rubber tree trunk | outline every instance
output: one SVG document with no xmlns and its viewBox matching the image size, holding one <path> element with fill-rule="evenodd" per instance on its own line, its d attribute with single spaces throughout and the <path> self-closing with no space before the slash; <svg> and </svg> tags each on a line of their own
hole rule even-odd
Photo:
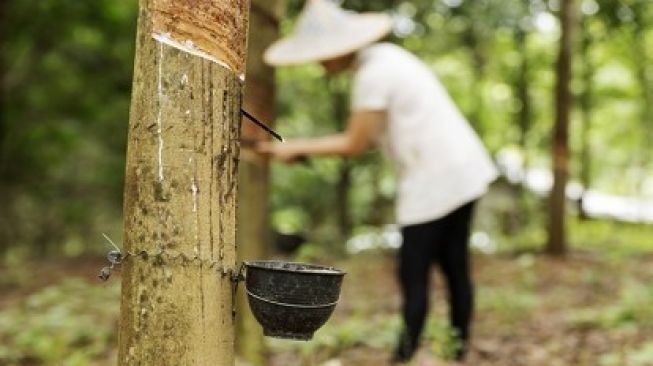
<svg viewBox="0 0 653 366">
<path fill-rule="evenodd" d="M 568 134 L 572 101 L 572 96 L 570 86 L 572 75 L 572 50 L 576 5 L 574 0 L 563 0 L 561 4 L 560 17 L 562 32 L 560 40 L 560 48 L 557 66 L 557 83 L 555 95 L 556 105 L 556 115 L 553 133 L 552 163 L 554 180 L 549 202 L 549 237 L 546 250 L 550 254 L 556 256 L 563 256 L 567 250 L 565 226 L 565 206 L 566 200 L 565 191 L 568 178 L 568 165 L 569 157 Z"/>
<path fill-rule="evenodd" d="M 118 365 L 193 365 L 220 366 L 233 365 L 234 342 L 233 289 L 231 278 L 236 266 L 235 226 L 236 222 L 237 166 L 239 150 L 240 113 L 249 5 L 247 0 L 141 0 L 128 143 L 124 211 L 125 223 L 121 318 Z"/>
<path fill-rule="evenodd" d="M 239 260 L 264 259 L 269 256 L 271 242 L 270 237 L 268 204 L 269 190 L 269 163 L 248 149 L 242 149 L 241 154 L 241 162 L 239 172 L 239 203 L 237 212 L 240 224 L 238 232 Z M 264 64 L 262 56 L 266 48 L 278 38 L 281 0 L 253 0 L 251 6 L 247 69 L 244 104 L 246 110 L 265 122 L 271 123 L 275 118 L 275 76 L 274 69 Z M 238 295 L 239 308 L 237 326 L 237 353 L 244 360 L 255 365 L 264 365 L 265 346 L 261 327 L 247 310 L 248 306 L 244 292 Z M 268 134 L 247 121 L 242 124 L 242 140 L 251 145 L 256 141 L 268 139 Z"/>
</svg>

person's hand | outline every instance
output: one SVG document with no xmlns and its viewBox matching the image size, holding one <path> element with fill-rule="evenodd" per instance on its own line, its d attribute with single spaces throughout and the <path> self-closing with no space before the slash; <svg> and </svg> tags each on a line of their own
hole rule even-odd
<svg viewBox="0 0 653 366">
<path fill-rule="evenodd" d="M 257 144 L 256 151 L 259 153 L 284 162 L 287 163 L 291 163 L 296 162 L 304 157 L 304 155 L 296 149 L 295 149 L 291 143 L 273 143 L 266 141 Z"/>
</svg>

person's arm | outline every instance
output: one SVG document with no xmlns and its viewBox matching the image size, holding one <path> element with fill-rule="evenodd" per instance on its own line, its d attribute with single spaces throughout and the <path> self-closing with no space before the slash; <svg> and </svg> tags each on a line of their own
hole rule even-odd
<svg viewBox="0 0 653 366">
<path fill-rule="evenodd" d="M 356 156 L 368 149 L 382 125 L 385 121 L 386 115 L 385 111 L 357 111 L 350 116 L 347 129 L 344 132 L 328 136 L 315 138 L 291 140 L 283 143 L 263 143 L 258 146 L 258 152 L 270 154 L 273 157 L 286 162 L 291 162 L 302 156 L 319 155 L 329 155 Z"/>
</svg>

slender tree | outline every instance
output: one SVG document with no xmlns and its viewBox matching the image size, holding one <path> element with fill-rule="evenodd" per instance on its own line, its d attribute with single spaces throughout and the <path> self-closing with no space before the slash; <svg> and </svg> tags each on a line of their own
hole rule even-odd
<svg viewBox="0 0 653 366">
<path fill-rule="evenodd" d="M 582 39 L 581 46 L 581 56 L 583 59 L 583 68 L 582 77 L 583 89 L 579 99 L 579 104 L 582 119 L 581 138 L 580 165 L 580 177 L 584 190 L 583 194 L 579 203 L 579 211 L 581 219 L 587 219 L 588 215 L 584 208 L 583 201 L 583 197 L 591 185 L 591 168 L 592 164 L 590 134 L 592 123 L 593 80 L 595 69 L 590 53 L 592 42 L 592 38 L 589 27 L 589 16 L 585 15 L 581 22 Z"/>
<path fill-rule="evenodd" d="M 520 107 L 514 116 L 515 122 L 519 132 L 517 144 L 520 148 L 523 159 L 523 171 L 525 175 L 528 172 L 530 160 L 528 145 L 528 136 L 532 122 L 532 106 L 530 94 L 531 84 L 531 66 L 528 49 L 529 26 L 519 19 L 514 26 L 513 40 L 516 48 L 519 52 L 519 64 L 513 82 L 513 90 Z M 511 190 L 515 197 L 518 207 L 510 216 L 509 225 L 505 226 L 511 232 L 515 230 L 525 222 L 529 220 L 528 191 L 526 188 L 526 175 L 520 185 L 511 186 Z"/>
<path fill-rule="evenodd" d="M 350 212 L 349 198 L 351 187 L 353 163 L 349 158 L 343 157 L 340 163 L 338 175 L 335 187 L 336 198 L 335 207 L 337 219 L 339 235 L 339 239 L 343 242 L 347 240 L 351 233 L 353 224 Z M 345 129 L 347 124 L 348 106 L 347 107 L 348 93 L 338 78 L 328 78 L 327 85 L 331 99 L 331 105 L 333 112 L 332 117 L 336 123 L 337 128 L 340 132 Z"/>
<path fill-rule="evenodd" d="M 235 243 L 237 168 L 239 149 L 240 113 L 249 5 L 247 0 L 141 0 L 127 154 L 124 213 L 125 220 L 121 320 L 118 361 L 120 365 L 233 365 L 234 331 L 234 307 L 232 275 L 236 267 Z"/>
<path fill-rule="evenodd" d="M 7 123 L 8 123 L 6 114 L 6 88 L 5 84 L 6 66 L 7 43 L 6 29 L 8 6 L 9 2 L 6 0 L 0 0 L 0 183 L 4 175 L 5 147 L 4 149 L 7 132 Z"/>
<path fill-rule="evenodd" d="M 238 232 L 239 257 L 243 260 L 262 259 L 268 257 L 270 250 L 270 234 L 268 218 L 269 184 L 269 165 L 267 159 L 262 158 L 248 149 L 242 149 L 241 154 L 241 162 L 239 172 L 239 195 L 238 216 L 240 224 Z M 251 6 L 248 53 L 244 105 L 247 110 L 266 122 L 272 122 L 275 117 L 275 76 L 274 69 L 264 64 L 262 56 L 266 48 L 278 37 L 282 0 L 253 0 Z M 264 365 L 264 345 L 261 327 L 249 312 L 238 311 L 237 348 L 239 356 L 254 365 Z M 244 123 L 242 127 L 242 140 L 250 146 L 269 137 L 263 131 L 249 123 Z M 247 301 L 244 292 L 238 298 L 240 309 L 246 309 Z"/>
<path fill-rule="evenodd" d="M 9 217 L 8 197 L 6 197 L 8 194 L 6 187 L 4 187 L 4 176 L 5 178 L 4 168 L 6 159 L 5 146 L 7 131 L 6 92 L 5 80 L 6 70 L 6 63 L 5 59 L 7 43 L 6 40 L 6 25 L 8 2 L 7 0 L 0 0 L 0 201 L 5 202 L 0 209 L 0 217 L 7 218 Z M 8 220 L 4 219 L 0 221 L 0 256 L 3 256 L 7 249 L 7 244 L 9 241 L 10 226 Z"/>
<path fill-rule="evenodd" d="M 645 0 L 640 0 L 633 3 L 634 19 L 633 60 L 635 67 L 635 74 L 639 83 L 641 97 L 640 120 L 642 132 L 641 137 L 642 138 L 640 162 L 641 170 L 643 172 L 641 182 L 638 188 L 640 194 L 643 194 L 645 182 L 645 175 L 649 170 L 651 158 L 651 145 L 653 142 L 653 76 L 646 47 L 646 34 L 650 28 L 647 24 L 647 8 L 651 4 Z"/>
<path fill-rule="evenodd" d="M 569 126 L 572 103 L 572 95 L 570 86 L 572 75 L 572 58 L 573 38 L 576 16 L 576 4 L 574 0 L 561 0 L 560 21 L 561 26 L 560 49 L 556 68 L 557 74 L 557 82 L 555 94 L 556 108 L 556 115 L 553 133 L 552 161 L 554 182 L 549 201 L 549 237 L 547 247 L 547 252 L 552 255 L 561 256 L 565 254 L 567 250 L 565 227 L 565 192 L 568 176 L 569 147 L 568 142 Z"/>
<path fill-rule="evenodd" d="M 479 33 L 480 31 L 477 26 L 471 26 L 464 34 L 464 43 L 469 48 L 469 52 L 473 69 L 474 81 L 470 86 L 471 87 L 470 94 L 474 96 L 474 104 L 473 109 L 470 113 L 469 119 L 476 131 L 480 136 L 484 136 L 485 130 L 483 115 L 485 107 L 483 92 L 483 88 L 486 75 L 487 59 L 485 47 L 486 47 L 483 37 Z"/>
<path fill-rule="evenodd" d="M 519 145 L 525 155 L 527 148 L 527 138 L 531 123 L 532 115 L 532 110 L 531 101 L 529 93 L 530 87 L 530 66 L 527 48 L 528 31 L 522 28 L 522 26 L 518 25 L 515 32 L 515 44 L 520 53 L 520 60 L 518 73 L 515 85 L 515 93 L 520 103 L 520 108 L 516 116 L 516 121 L 519 128 Z"/>
</svg>

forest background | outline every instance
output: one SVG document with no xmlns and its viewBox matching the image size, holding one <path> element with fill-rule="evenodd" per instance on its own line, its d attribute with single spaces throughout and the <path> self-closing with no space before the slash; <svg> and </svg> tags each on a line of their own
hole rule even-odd
<svg viewBox="0 0 653 366">
<path fill-rule="evenodd" d="M 10 1 L 0 1 L 0 254 L 3 274 L 0 287 L 6 290 L 0 302 L 0 365 L 35 360 L 44 364 L 83 363 L 112 356 L 118 288 L 69 279 L 74 273 L 88 277 L 108 248 L 100 235 L 105 232 L 118 243 L 122 236 L 122 202 L 127 126 L 132 78 L 137 1 Z M 548 277 L 561 263 L 540 256 L 548 241 L 547 199 L 552 184 L 551 161 L 556 104 L 557 59 L 560 46 L 559 0 L 448 0 L 376 1 L 346 0 L 344 7 L 361 11 L 386 11 L 393 15 L 396 25 L 391 39 L 421 57 L 440 78 L 486 144 L 504 175 L 480 206 L 471 243 L 481 257 L 481 276 L 515 282 L 500 291 L 513 302 L 491 297 L 486 304 L 495 320 L 518 309 L 529 316 L 541 315 L 539 305 L 555 302 L 555 294 L 540 293 L 538 285 L 565 283 L 565 279 Z M 568 246 L 572 260 L 560 272 L 592 288 L 605 285 L 605 302 L 593 299 L 574 305 L 576 312 L 564 312 L 569 325 L 596 329 L 622 341 L 595 354 L 607 365 L 653 365 L 650 312 L 643 305 L 653 300 L 651 273 L 643 269 L 650 261 L 653 214 L 653 2 L 646 0 L 579 0 L 574 28 L 571 118 L 569 127 Z M 304 260 L 343 261 L 344 265 L 362 269 L 356 258 L 378 252 L 380 264 L 387 260 L 383 253 L 397 244 L 391 209 L 395 187 L 391 168 L 376 151 L 355 159 L 323 158 L 301 166 L 273 165 L 269 216 L 274 232 L 302 235 L 306 242 L 293 256 Z M 319 67 L 312 65 L 277 70 L 277 131 L 286 137 L 315 136 L 343 129 L 348 103 L 346 78 L 327 79 Z M 353 347 L 347 340 L 362 338 L 366 327 L 342 316 L 335 346 L 327 340 L 303 349 L 280 347 L 279 352 L 327 359 Z M 293 0 L 286 2 L 279 25 L 283 34 L 289 31 L 303 3 Z M 87 294 L 85 303 L 70 303 L 70 292 Z M 104 319 L 96 334 L 83 328 Z M 562 360 L 562 365 L 581 364 L 587 354 L 574 361 Z M 80 323 L 77 306 L 89 310 Z M 350 334 L 339 334 L 342 324 L 351 326 Z M 51 331 L 62 327 L 71 332 L 57 335 Z M 610 292 L 621 294 L 607 302 Z"/>
</svg>

